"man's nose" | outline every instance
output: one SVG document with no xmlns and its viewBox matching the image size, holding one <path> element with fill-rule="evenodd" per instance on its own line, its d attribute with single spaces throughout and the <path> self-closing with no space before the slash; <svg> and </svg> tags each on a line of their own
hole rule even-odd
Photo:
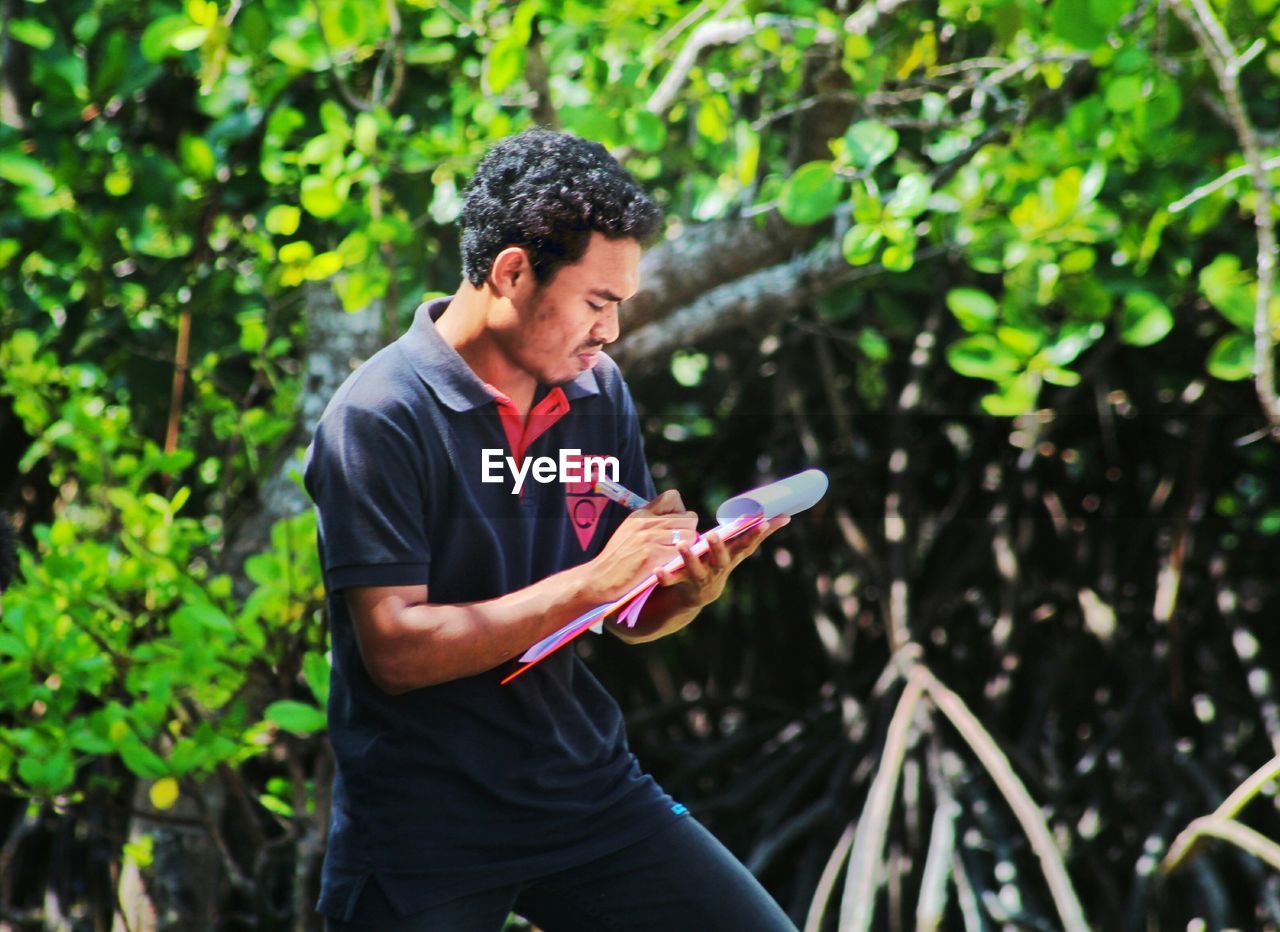
<svg viewBox="0 0 1280 932">
<path fill-rule="evenodd" d="M 620 326 L 617 306 L 613 305 L 601 314 L 591 332 L 592 338 L 604 344 L 608 344 L 616 341 L 620 333 Z"/>
</svg>

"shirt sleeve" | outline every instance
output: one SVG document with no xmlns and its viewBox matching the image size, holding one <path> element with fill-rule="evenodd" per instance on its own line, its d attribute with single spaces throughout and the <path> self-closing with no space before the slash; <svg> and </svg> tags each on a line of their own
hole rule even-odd
<svg viewBox="0 0 1280 932">
<path fill-rule="evenodd" d="M 427 506 L 425 457 L 415 455 L 418 444 L 404 428 L 382 412 L 342 404 L 326 412 L 317 428 L 305 465 L 305 485 L 317 507 L 321 558 L 329 593 L 356 586 L 424 585 L 428 582 L 431 554 L 426 528 Z"/>
</svg>

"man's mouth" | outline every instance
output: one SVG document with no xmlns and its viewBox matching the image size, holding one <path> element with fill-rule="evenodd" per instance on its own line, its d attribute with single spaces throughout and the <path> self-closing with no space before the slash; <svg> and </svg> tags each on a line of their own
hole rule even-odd
<svg viewBox="0 0 1280 932">
<path fill-rule="evenodd" d="M 595 366 L 598 361 L 602 347 L 598 347 L 591 348 L 578 352 L 577 356 L 581 363 L 589 368 Z"/>
</svg>

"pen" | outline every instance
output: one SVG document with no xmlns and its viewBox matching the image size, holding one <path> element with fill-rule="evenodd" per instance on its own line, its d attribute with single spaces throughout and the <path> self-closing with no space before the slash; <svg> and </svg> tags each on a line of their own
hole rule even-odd
<svg viewBox="0 0 1280 932">
<path fill-rule="evenodd" d="M 592 489 L 612 501 L 633 510 L 645 507 L 648 503 L 645 499 L 620 484 L 604 478 L 599 478 Z M 678 545 L 682 540 L 683 531 L 677 529 L 672 531 L 672 545 Z M 702 538 L 694 531 L 694 537 L 695 541 Z"/>
<path fill-rule="evenodd" d="M 610 500 L 633 511 L 645 507 L 647 501 L 636 493 L 631 491 L 620 484 L 604 478 L 600 478 L 593 487 L 593 491 L 603 495 Z"/>
</svg>

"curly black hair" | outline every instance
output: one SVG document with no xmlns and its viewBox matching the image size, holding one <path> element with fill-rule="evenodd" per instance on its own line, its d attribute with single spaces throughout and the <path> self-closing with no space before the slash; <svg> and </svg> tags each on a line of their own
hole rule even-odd
<svg viewBox="0 0 1280 932">
<path fill-rule="evenodd" d="M 544 285 L 559 267 L 581 259 L 593 230 L 613 239 L 633 238 L 645 245 L 661 233 L 662 209 L 641 189 L 633 177 L 599 144 L 567 134 L 541 129 L 531 129 L 497 142 L 485 155 L 467 187 L 461 217 L 463 271 L 468 281 L 478 287 L 484 283 L 499 252 L 511 246 L 523 247 L 529 255 L 536 281 Z"/>
<path fill-rule="evenodd" d="M 4 591 L 8 586 L 16 571 L 16 547 L 15 534 L 8 516 L 5 512 L 0 512 L 0 592 Z"/>
</svg>

